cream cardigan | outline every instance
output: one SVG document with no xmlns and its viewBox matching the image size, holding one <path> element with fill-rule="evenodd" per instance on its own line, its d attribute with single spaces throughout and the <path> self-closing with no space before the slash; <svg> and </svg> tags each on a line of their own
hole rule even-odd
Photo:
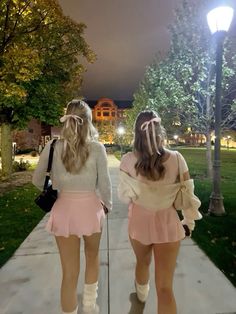
<svg viewBox="0 0 236 314">
<path fill-rule="evenodd" d="M 176 198 L 177 192 L 179 191 L 180 187 L 184 193 L 186 201 L 189 205 L 188 209 L 182 210 L 182 212 L 184 219 L 182 222 L 183 224 L 187 224 L 192 231 L 195 225 L 194 220 L 202 219 L 202 216 L 198 209 L 200 207 L 201 203 L 198 198 L 194 194 L 194 184 L 192 179 L 185 181 L 183 186 L 179 183 L 168 184 L 164 184 L 160 182 L 155 182 L 145 183 L 138 180 L 132 177 L 125 172 L 120 169 L 120 174 L 118 188 L 118 195 L 119 199 L 125 203 L 129 203 L 132 202 L 153 211 L 159 211 L 157 210 L 167 209 L 173 206 Z"/>
</svg>

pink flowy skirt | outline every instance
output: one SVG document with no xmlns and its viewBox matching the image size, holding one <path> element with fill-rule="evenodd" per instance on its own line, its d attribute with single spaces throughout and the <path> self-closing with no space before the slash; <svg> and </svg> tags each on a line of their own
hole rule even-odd
<svg viewBox="0 0 236 314">
<path fill-rule="evenodd" d="M 177 213 L 174 208 L 165 209 L 156 211 L 149 210 L 142 207 L 136 204 L 131 203 L 129 207 L 129 225 L 128 223 L 129 234 L 131 238 L 136 240 L 145 245 L 148 245 L 156 243 L 164 243 L 175 242 L 181 240 L 185 237 L 185 232 Z"/>
<path fill-rule="evenodd" d="M 71 235 L 75 235 L 79 237 L 84 235 L 89 236 L 95 233 L 101 232 L 103 223 L 105 216 L 104 210 L 98 197 L 95 192 L 60 192 L 57 199 L 52 208 L 49 219 L 46 226 L 46 230 L 52 233 L 56 236 L 61 236 L 68 237 Z"/>
</svg>

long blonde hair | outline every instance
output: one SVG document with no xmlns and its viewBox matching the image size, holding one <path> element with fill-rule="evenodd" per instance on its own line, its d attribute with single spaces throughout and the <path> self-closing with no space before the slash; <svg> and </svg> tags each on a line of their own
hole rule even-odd
<svg viewBox="0 0 236 314">
<path fill-rule="evenodd" d="M 92 123 L 92 115 L 91 110 L 87 104 L 84 101 L 75 99 L 68 103 L 66 113 L 60 120 L 63 124 L 64 122 L 61 132 L 61 141 L 63 142 L 63 146 L 61 156 L 62 161 L 67 171 L 72 174 L 78 174 L 82 167 L 84 166 L 89 155 L 89 150 L 88 145 L 90 141 L 94 139 L 97 134 L 96 130 Z"/>
<path fill-rule="evenodd" d="M 158 116 L 155 111 L 143 111 L 139 113 L 136 119 L 135 126 L 134 151 L 137 157 L 137 161 L 135 165 L 136 175 L 140 174 L 150 180 L 156 181 L 164 177 L 165 172 L 165 168 L 163 164 L 163 158 L 165 154 L 165 151 L 163 146 L 164 140 L 166 137 L 165 129 L 162 127 L 160 122 L 161 120 Z"/>
</svg>

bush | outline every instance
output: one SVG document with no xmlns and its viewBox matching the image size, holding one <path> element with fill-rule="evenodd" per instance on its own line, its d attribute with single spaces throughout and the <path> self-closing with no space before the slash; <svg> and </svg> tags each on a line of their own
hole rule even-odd
<svg viewBox="0 0 236 314">
<path fill-rule="evenodd" d="M 125 153 L 132 152 L 133 151 L 133 147 L 131 146 L 125 146 L 124 145 L 123 150 L 124 155 Z"/>
<path fill-rule="evenodd" d="M 106 152 L 109 154 L 113 154 L 115 151 L 119 149 L 119 145 L 115 144 L 104 144 L 105 148 L 106 148 Z"/>
<path fill-rule="evenodd" d="M 18 163 L 18 161 L 14 161 L 12 167 L 13 165 L 13 170 L 14 172 L 25 171 L 30 169 L 30 165 L 29 161 L 24 161 L 22 157 Z"/>
<path fill-rule="evenodd" d="M 36 157 L 38 154 L 38 152 L 34 150 L 30 152 L 30 154 L 32 157 Z"/>
<path fill-rule="evenodd" d="M 25 154 L 32 153 L 30 152 L 34 149 L 30 148 L 28 149 L 16 149 L 16 155 L 19 154 Z"/>
</svg>

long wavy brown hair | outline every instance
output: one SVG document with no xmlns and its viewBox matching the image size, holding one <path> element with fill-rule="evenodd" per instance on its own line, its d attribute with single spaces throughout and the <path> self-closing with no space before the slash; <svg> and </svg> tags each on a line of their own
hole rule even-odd
<svg viewBox="0 0 236 314">
<path fill-rule="evenodd" d="M 158 117 L 157 113 L 154 111 L 143 111 L 139 113 L 136 119 L 135 125 L 134 146 L 134 152 L 137 157 L 137 161 L 135 165 L 136 173 L 137 175 L 141 175 L 152 181 L 156 181 L 164 177 L 165 173 L 165 168 L 163 164 L 163 158 L 165 154 L 164 146 L 164 141 L 166 137 L 166 133 L 160 122 L 154 122 L 154 132 L 153 134 L 151 122 L 148 126 L 149 138 L 150 136 L 151 152 L 148 143 L 146 131 L 142 129 L 142 124 L 146 122 Z M 156 151 L 154 142 L 155 138 L 158 147 L 158 152 Z M 155 136 L 154 140 L 153 136 Z"/>
<path fill-rule="evenodd" d="M 81 120 L 77 120 L 72 117 L 67 117 L 67 119 L 64 123 L 61 132 L 61 141 L 63 142 L 63 146 L 61 155 L 62 161 L 65 167 L 68 172 L 74 174 L 78 174 L 81 169 L 84 165 L 89 155 L 89 142 L 95 138 L 97 134 L 96 130 L 92 123 L 92 115 L 91 110 L 87 104 L 84 101 L 75 99 L 68 103 L 66 112 L 66 116 L 69 115 L 73 115 L 80 118 L 77 118 Z"/>
</svg>

